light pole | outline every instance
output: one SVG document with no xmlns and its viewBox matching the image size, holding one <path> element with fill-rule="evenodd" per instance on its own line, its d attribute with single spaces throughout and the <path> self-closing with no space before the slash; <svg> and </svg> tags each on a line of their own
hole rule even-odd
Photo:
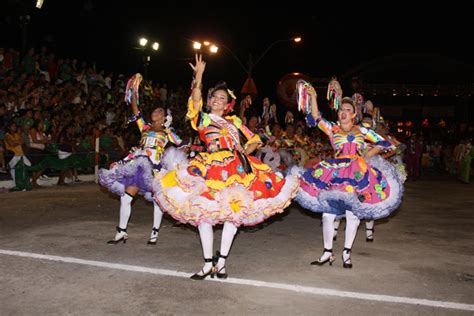
<svg viewBox="0 0 474 316">
<path fill-rule="evenodd" d="M 247 73 L 247 78 L 241 90 L 241 95 L 249 95 L 256 96 L 258 93 L 255 83 L 252 77 L 253 75 L 253 71 L 258 63 L 260 62 L 275 45 L 285 42 L 290 42 L 292 41 L 296 43 L 300 43 L 302 39 L 299 37 L 292 37 L 294 38 L 276 40 L 269 45 L 258 57 L 254 63 L 251 55 L 253 54 L 249 54 Z"/>
<path fill-rule="evenodd" d="M 241 90 L 241 94 L 249 94 L 253 96 L 257 96 L 257 91 L 256 86 L 252 78 L 253 71 L 256 66 L 276 44 L 294 41 L 292 42 L 298 43 L 302 41 L 301 37 L 293 37 L 288 39 L 280 39 L 273 42 L 260 54 L 254 63 L 251 55 L 253 54 L 249 54 L 249 58 L 246 67 L 243 63 L 235 53 L 227 46 L 223 44 L 215 44 L 212 46 L 219 46 L 225 48 L 238 63 L 245 72 L 247 74 L 247 78 Z M 210 42 L 206 41 L 202 44 L 199 42 L 193 42 L 193 48 L 196 50 L 200 50 L 203 44 L 212 47 Z"/>
<path fill-rule="evenodd" d="M 148 81 L 148 67 L 150 63 L 151 59 L 151 56 L 146 52 L 150 50 L 150 46 L 151 47 L 152 51 L 157 51 L 159 48 L 159 44 L 158 42 L 154 42 L 150 45 L 150 43 L 147 38 L 143 37 L 142 37 L 138 39 L 139 47 L 134 47 L 137 49 L 141 51 L 141 56 L 143 64 L 144 70 L 144 79 Z"/>
<path fill-rule="evenodd" d="M 276 44 L 284 42 L 288 42 L 292 41 L 296 43 L 300 43 L 302 39 L 300 38 L 302 37 L 293 37 L 295 38 L 286 39 L 282 39 L 275 41 L 268 46 L 257 59 L 253 64 L 252 59 L 251 53 L 249 56 L 248 67 L 248 73 L 249 79 L 252 75 L 252 72 L 255 67 L 263 58 Z"/>
</svg>

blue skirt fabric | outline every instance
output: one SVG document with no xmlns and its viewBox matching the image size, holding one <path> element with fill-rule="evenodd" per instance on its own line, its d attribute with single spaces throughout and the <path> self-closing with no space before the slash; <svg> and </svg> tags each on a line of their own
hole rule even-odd
<svg viewBox="0 0 474 316">
<path fill-rule="evenodd" d="M 339 217 L 344 216 L 346 210 L 352 211 L 359 219 L 372 220 L 380 219 L 388 216 L 397 209 L 401 202 L 404 189 L 402 181 L 402 177 L 399 172 L 391 163 L 377 155 L 368 159 L 367 162 L 371 167 L 383 174 L 390 188 L 390 194 L 388 198 L 380 202 L 371 204 L 369 203 L 364 203 L 362 199 L 352 192 L 343 192 L 339 190 L 332 190 L 330 186 L 326 187 L 316 196 L 312 195 L 300 188 L 296 197 L 296 201 L 304 208 L 316 213 L 327 213 L 334 214 Z M 305 181 L 309 181 L 308 177 L 302 177 L 315 168 L 311 168 L 306 170 L 300 169 L 301 178 Z"/>
<path fill-rule="evenodd" d="M 139 194 L 144 196 L 147 201 L 153 201 L 152 184 L 154 177 L 154 170 L 159 171 L 162 167 L 159 165 L 153 165 L 152 161 L 145 155 L 139 155 L 141 156 L 136 156 L 129 160 L 123 160 L 118 162 L 109 169 L 99 169 L 99 183 L 111 192 L 120 196 L 124 195 L 126 187 L 135 186 L 139 188 Z"/>
</svg>

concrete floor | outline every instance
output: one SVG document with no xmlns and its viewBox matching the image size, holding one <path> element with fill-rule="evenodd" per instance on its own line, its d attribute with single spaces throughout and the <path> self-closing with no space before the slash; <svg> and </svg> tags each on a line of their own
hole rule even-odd
<svg viewBox="0 0 474 316">
<path fill-rule="evenodd" d="M 366 315 L 370 314 L 385 315 L 474 315 L 474 216 L 474 184 L 464 185 L 452 179 L 428 178 L 406 184 L 406 192 L 400 209 L 388 219 L 376 222 L 375 243 L 366 243 L 362 224 L 353 249 L 353 269 L 342 269 L 343 222 L 334 248 L 337 258 L 333 266 L 309 266 L 323 252 L 320 216 L 305 212 L 295 203 L 282 215 L 255 229 L 241 231 L 237 236 L 227 265 L 230 279 L 226 282 L 192 281 L 187 277 L 201 268 L 203 262 L 199 239 L 194 228 L 185 226 L 175 227 L 169 217 L 165 216 L 157 246 L 146 245 L 152 222 L 152 206 L 141 199 L 135 202 L 128 230 L 129 238 L 126 244 L 109 245 L 105 242 L 112 238 L 118 221 L 119 200 L 107 194 L 96 184 L 84 183 L 61 187 L 50 187 L 28 192 L 0 193 L 0 315 L 115 314 L 152 315 L 226 314 L 277 315 Z M 216 233 L 215 249 L 219 245 L 220 229 Z M 45 256 L 36 259 L 35 254 Z"/>
</svg>

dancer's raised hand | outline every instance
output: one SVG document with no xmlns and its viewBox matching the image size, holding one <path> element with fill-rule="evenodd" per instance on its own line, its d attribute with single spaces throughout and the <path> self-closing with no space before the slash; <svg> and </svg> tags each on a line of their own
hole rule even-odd
<svg viewBox="0 0 474 316">
<path fill-rule="evenodd" d="M 206 63 L 206 62 L 202 60 L 202 54 L 197 54 L 196 52 L 195 59 L 195 64 L 189 63 L 190 67 L 193 69 L 195 76 L 200 75 L 202 75 L 205 69 Z"/>
</svg>

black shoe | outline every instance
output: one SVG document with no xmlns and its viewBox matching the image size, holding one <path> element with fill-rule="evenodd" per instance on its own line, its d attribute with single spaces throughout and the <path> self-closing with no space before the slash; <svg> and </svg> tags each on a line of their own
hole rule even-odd
<svg viewBox="0 0 474 316">
<path fill-rule="evenodd" d="M 122 243 L 126 243 L 127 238 L 128 240 L 128 235 L 126 231 L 128 229 L 123 229 L 118 226 L 116 228 L 117 232 L 114 239 L 107 242 L 107 244 L 116 244 L 122 241 L 124 242 Z"/>
<path fill-rule="evenodd" d="M 202 269 L 201 270 L 202 274 L 199 274 L 199 272 L 194 274 L 190 277 L 193 280 L 202 280 L 206 278 L 209 274 L 211 277 L 212 278 L 214 278 L 215 269 L 214 266 L 214 259 L 212 258 L 206 258 L 203 260 L 207 263 L 208 262 L 212 262 L 213 264 L 210 270 L 206 272 Z"/>
<path fill-rule="evenodd" d="M 343 263 L 343 267 L 346 268 L 352 268 L 353 265 L 352 264 L 350 255 L 349 258 L 346 260 L 344 260 L 344 256 L 342 256 Z M 343 252 L 345 251 L 349 254 L 351 253 L 351 249 L 347 248 L 345 248 L 344 247 Z"/>
<path fill-rule="evenodd" d="M 367 236 L 366 234 L 366 242 L 373 242 L 374 240 L 373 234 L 374 232 L 374 228 L 371 229 L 367 228 L 366 227 L 366 231 L 370 231 L 373 232 L 369 235 Z"/>
<path fill-rule="evenodd" d="M 331 249 L 326 249 L 325 247 L 323 254 L 323 256 L 325 252 L 327 252 L 331 253 L 331 256 L 330 256 L 326 259 L 322 261 L 321 258 L 321 257 L 316 261 L 311 262 L 310 264 L 312 265 L 316 265 L 321 266 L 328 262 L 329 262 L 329 265 L 332 266 L 332 264 L 335 260 L 335 255 L 334 257 L 333 250 Z"/>
<path fill-rule="evenodd" d="M 225 273 L 220 273 L 224 268 L 225 270 L 225 265 L 222 267 L 218 270 L 217 269 L 215 274 L 217 278 L 221 279 L 225 279 L 229 276 L 228 275 L 225 271 Z M 218 258 L 228 259 L 226 258 L 229 256 L 226 256 L 222 255 L 218 250 L 216 253 L 215 261 L 215 265 L 217 265 Z"/>
</svg>

